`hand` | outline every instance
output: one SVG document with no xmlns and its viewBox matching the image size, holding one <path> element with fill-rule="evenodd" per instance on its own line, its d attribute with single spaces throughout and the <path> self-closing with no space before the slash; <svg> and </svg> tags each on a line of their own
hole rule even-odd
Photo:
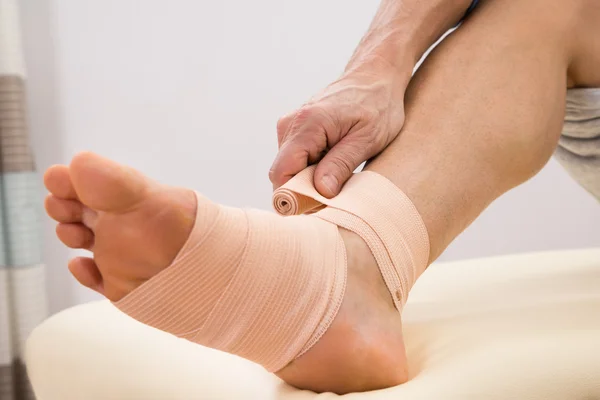
<svg viewBox="0 0 600 400">
<path fill-rule="evenodd" d="M 335 197 L 357 167 L 383 150 L 398 134 L 404 122 L 404 93 L 412 74 L 413 67 L 423 54 L 441 35 L 460 21 L 472 0 L 436 0 L 432 1 L 408 0 L 382 0 L 370 27 L 355 51 L 343 76 L 298 110 L 280 119 L 277 127 L 279 151 L 269 175 L 276 189 L 310 164 L 319 163 L 315 172 L 315 188 L 325 197 Z"/>
<path fill-rule="evenodd" d="M 381 152 L 398 134 L 404 122 L 404 93 L 410 74 L 400 74 L 391 66 L 372 66 L 351 70 L 299 109 L 281 118 L 277 125 L 279 152 L 268 175 L 275 188 L 281 186 L 296 174 L 311 164 L 318 163 L 314 178 L 315 187 L 321 195 L 330 198 L 338 194 L 344 184 L 360 164 Z"/>
</svg>

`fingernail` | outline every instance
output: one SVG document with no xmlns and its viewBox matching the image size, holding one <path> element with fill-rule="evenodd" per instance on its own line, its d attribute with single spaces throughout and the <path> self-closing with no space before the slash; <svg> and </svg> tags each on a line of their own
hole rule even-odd
<svg viewBox="0 0 600 400">
<path fill-rule="evenodd" d="M 337 178 L 335 176 L 331 175 L 325 175 L 322 179 L 321 181 L 324 186 L 329 190 L 332 195 L 337 194 L 338 182 Z"/>
</svg>

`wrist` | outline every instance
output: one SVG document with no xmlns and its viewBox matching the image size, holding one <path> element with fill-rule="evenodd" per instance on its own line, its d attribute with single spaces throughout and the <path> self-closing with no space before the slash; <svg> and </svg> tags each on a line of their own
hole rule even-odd
<svg viewBox="0 0 600 400">
<path fill-rule="evenodd" d="M 380 7 L 368 31 L 361 41 L 350 61 L 346 70 L 359 68 L 376 60 L 379 64 L 384 63 L 388 64 L 399 72 L 409 70 L 411 75 L 415 65 L 427 49 L 448 30 L 455 26 L 462 19 L 473 0 L 382 0 Z"/>
<path fill-rule="evenodd" d="M 343 74 L 341 79 L 347 82 L 355 82 L 370 85 L 374 83 L 383 84 L 388 91 L 391 97 L 397 101 L 403 102 L 404 96 L 409 83 L 412 76 L 413 66 L 408 63 L 391 63 L 388 57 L 382 56 L 376 53 L 372 53 L 360 58 L 348 65 Z"/>
</svg>

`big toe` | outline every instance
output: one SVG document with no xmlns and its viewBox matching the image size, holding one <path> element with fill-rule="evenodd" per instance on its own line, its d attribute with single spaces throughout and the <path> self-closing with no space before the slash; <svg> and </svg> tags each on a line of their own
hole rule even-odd
<svg viewBox="0 0 600 400">
<path fill-rule="evenodd" d="M 70 165 L 70 174 L 73 185 L 81 202 L 93 209 L 102 211 L 113 212 L 125 211 L 137 205 L 146 197 L 151 181 L 138 171 L 90 152 L 83 152 L 75 156 Z"/>
</svg>

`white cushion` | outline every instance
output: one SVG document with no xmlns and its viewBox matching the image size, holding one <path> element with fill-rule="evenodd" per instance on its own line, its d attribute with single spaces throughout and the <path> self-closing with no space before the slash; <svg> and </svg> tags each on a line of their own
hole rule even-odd
<svg viewBox="0 0 600 400">
<path fill-rule="evenodd" d="M 519 255 L 437 264 L 429 268 L 412 291 L 403 316 L 411 379 L 407 384 L 385 390 L 347 395 L 350 400 L 402 400 L 529 399 L 552 400 L 600 398 L 600 249 L 585 250 Z M 243 359 L 196 345 L 143 325 L 122 314 L 109 303 L 103 301 L 78 306 L 53 316 L 35 330 L 28 341 L 26 359 L 31 380 L 40 400 L 96 400 L 119 399 L 167 400 L 214 399 L 306 400 L 337 397 L 331 394 L 319 396 L 311 392 L 295 390 L 254 364 Z"/>
</svg>

